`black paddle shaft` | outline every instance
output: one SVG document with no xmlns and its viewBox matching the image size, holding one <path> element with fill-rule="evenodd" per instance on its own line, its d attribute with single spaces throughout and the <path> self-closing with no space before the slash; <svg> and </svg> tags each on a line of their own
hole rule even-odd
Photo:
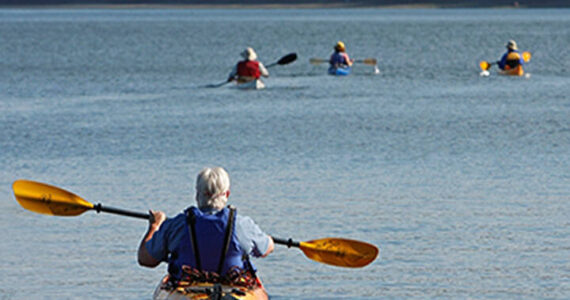
<svg viewBox="0 0 570 300">
<path fill-rule="evenodd" d="M 278 244 L 286 245 L 288 247 L 300 247 L 300 243 L 291 239 L 292 238 L 287 239 L 283 239 L 274 237 L 272 237 L 274 242 Z"/>
<path fill-rule="evenodd" d="M 148 220 L 151 216 L 148 214 L 136 212 L 131 211 L 117 208 L 109 207 L 104 207 L 99 203 L 93 206 L 97 213 L 104 212 L 116 214 L 126 216 Z"/>
</svg>

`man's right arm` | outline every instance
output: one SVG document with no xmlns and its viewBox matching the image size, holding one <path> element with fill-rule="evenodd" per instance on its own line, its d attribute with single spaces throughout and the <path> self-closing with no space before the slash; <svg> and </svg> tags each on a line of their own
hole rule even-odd
<svg viewBox="0 0 570 300">
<path fill-rule="evenodd" d="M 261 257 L 265 257 L 271 253 L 273 252 L 274 248 L 274 242 L 272 237 L 268 235 L 267 236 L 269 240 L 267 250 Z"/>
<path fill-rule="evenodd" d="M 149 240 L 151 240 L 155 233 L 159 230 L 160 226 L 166 218 L 163 212 L 157 212 L 149 211 L 151 217 L 149 220 L 149 225 L 148 229 L 139 246 L 138 253 L 138 262 L 141 266 L 150 267 L 155 267 L 160 264 L 160 260 L 156 260 L 149 252 L 145 245 Z"/>
</svg>

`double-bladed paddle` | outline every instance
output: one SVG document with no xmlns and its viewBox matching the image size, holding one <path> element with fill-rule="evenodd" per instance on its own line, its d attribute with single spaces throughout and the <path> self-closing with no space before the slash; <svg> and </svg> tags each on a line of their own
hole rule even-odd
<svg viewBox="0 0 570 300">
<path fill-rule="evenodd" d="M 480 68 L 484 71 L 486 71 L 490 69 L 492 65 L 497 64 L 498 64 L 498 61 L 493 62 L 481 61 L 479 64 Z M 531 53 L 527 51 L 526 51 L 522 53 L 522 57 L 524 61 L 525 62 L 526 62 L 530 61 L 531 57 Z"/>
<path fill-rule="evenodd" d="M 37 213 L 58 216 L 77 216 L 89 210 L 110 213 L 142 219 L 149 219 L 149 214 L 141 213 L 115 208 L 104 206 L 100 204 L 93 204 L 70 192 L 54 186 L 29 180 L 16 180 L 12 186 L 16 200 L 26 209 Z M 376 259 L 380 250 L 374 245 L 359 241 L 339 238 L 327 238 L 304 242 L 300 242 L 273 237 L 274 243 L 300 248 L 307 257 L 315 261 L 335 266 L 356 268 L 366 266 Z"/>
<path fill-rule="evenodd" d="M 367 58 L 363 59 L 358 59 L 354 60 L 354 63 L 362 63 L 367 65 L 376 66 L 377 64 L 377 60 L 374 58 Z M 328 63 L 329 61 L 328 59 L 314 58 L 310 58 L 309 61 L 312 64 L 316 65 L 324 63 Z"/>
</svg>

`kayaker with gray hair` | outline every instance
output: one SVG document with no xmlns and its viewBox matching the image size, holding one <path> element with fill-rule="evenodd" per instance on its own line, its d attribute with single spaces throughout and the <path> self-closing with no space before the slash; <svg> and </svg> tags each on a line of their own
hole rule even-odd
<svg viewBox="0 0 570 300">
<path fill-rule="evenodd" d="M 513 40 L 509 40 L 506 45 L 507 51 L 501 58 L 497 63 L 501 70 L 510 70 L 515 68 L 524 64 L 524 60 L 518 49 L 516 42 Z"/>
<path fill-rule="evenodd" d="M 236 80 L 238 84 L 242 84 L 249 83 L 253 81 L 260 81 L 261 76 L 265 77 L 269 77 L 269 73 L 263 64 L 257 60 L 257 55 L 252 47 L 247 47 L 244 51 L 239 54 L 245 59 L 236 64 L 236 65 L 230 73 L 228 77 L 228 82 L 231 81 Z"/>
<path fill-rule="evenodd" d="M 233 284 L 227 280 L 234 280 L 238 278 L 241 283 L 249 281 L 253 285 L 261 283 L 255 275 L 256 269 L 249 260 L 249 256 L 260 257 L 265 257 L 273 251 L 274 245 L 273 239 L 261 230 L 250 217 L 239 215 L 234 207 L 226 206 L 230 192 L 230 181 L 228 173 L 221 167 L 203 169 L 197 176 L 195 197 L 198 207 L 192 206 L 173 218 L 166 218 L 164 213 L 160 211 L 150 211 L 149 227 L 140 244 L 138 252 L 138 261 L 140 265 L 147 267 L 155 267 L 162 262 L 168 262 L 169 281 L 175 284 L 179 282 L 187 282 L 202 274 L 205 280 L 215 278 L 220 282 L 227 284 Z"/>
</svg>

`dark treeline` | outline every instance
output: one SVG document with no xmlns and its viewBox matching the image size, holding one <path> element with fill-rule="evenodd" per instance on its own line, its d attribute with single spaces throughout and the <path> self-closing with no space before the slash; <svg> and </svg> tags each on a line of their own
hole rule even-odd
<svg viewBox="0 0 570 300">
<path fill-rule="evenodd" d="M 481 0 L 477 1 L 463 0 L 358 0 L 319 0 L 315 1 L 297 0 L 246 0 L 240 1 L 218 0 L 211 0 L 207 1 L 201 0 L 0 0 L 0 6 L 41 6 L 64 5 L 174 5 L 199 5 L 222 6 L 238 5 L 243 6 L 265 6 L 269 5 L 288 6 L 358 7 L 390 6 L 405 5 L 431 5 L 441 7 L 531 7 L 570 7 L 570 1 L 566 0 L 521 0 L 517 1 L 509 0 Z"/>
</svg>

